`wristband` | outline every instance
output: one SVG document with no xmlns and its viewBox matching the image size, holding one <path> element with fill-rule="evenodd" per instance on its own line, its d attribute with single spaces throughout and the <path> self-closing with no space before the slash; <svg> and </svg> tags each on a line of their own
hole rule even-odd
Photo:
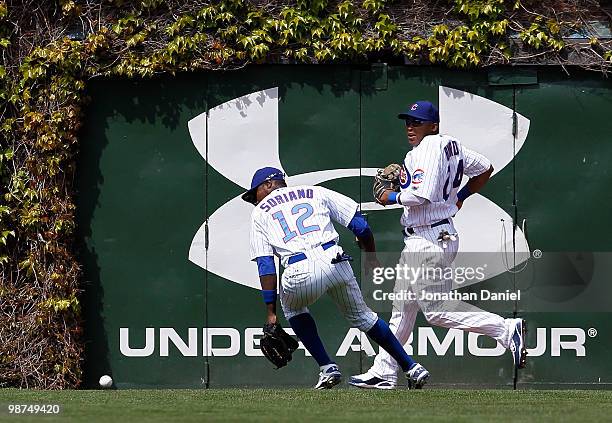
<svg viewBox="0 0 612 423">
<path fill-rule="evenodd" d="M 392 192 L 388 194 L 388 201 L 391 203 L 398 203 L 398 196 L 399 198 L 398 192 Z"/>
<path fill-rule="evenodd" d="M 276 303 L 277 298 L 277 294 L 276 290 L 261 290 L 263 298 L 265 303 L 268 304 Z"/>
<path fill-rule="evenodd" d="M 457 194 L 457 196 L 458 200 L 462 202 L 467 198 L 473 194 L 470 190 L 466 184 Z"/>
</svg>

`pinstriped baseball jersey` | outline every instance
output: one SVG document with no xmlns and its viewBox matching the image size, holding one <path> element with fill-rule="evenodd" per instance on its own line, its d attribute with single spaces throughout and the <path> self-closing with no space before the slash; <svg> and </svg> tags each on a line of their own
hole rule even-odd
<svg viewBox="0 0 612 423">
<path fill-rule="evenodd" d="M 339 237 L 333 226 L 332 220 L 345 226 L 349 225 L 357 210 L 358 204 L 348 197 L 319 186 L 296 186 L 277 189 L 264 198 L 255 208 L 251 216 L 250 253 L 252 259 L 263 256 L 278 255 L 285 269 L 282 275 L 280 290 L 281 306 L 287 319 L 308 311 L 308 306 L 314 303 L 322 294 L 327 293 L 338 306 L 344 316 L 353 326 L 365 331 L 370 330 L 377 321 L 377 316 L 365 303 L 350 264 L 346 261 L 334 264 L 332 259 L 343 252 L 339 245 L 335 245 L 325 250 L 319 246 L 330 241 L 338 241 Z M 304 253 L 306 258 L 288 266 L 288 258 L 297 253 Z"/>
<path fill-rule="evenodd" d="M 339 237 L 332 223 L 332 219 L 346 227 L 354 216 L 359 204 L 348 197 L 325 188 L 317 186 L 293 186 L 276 189 L 263 199 L 254 209 L 251 216 L 250 251 L 251 259 L 275 254 L 279 256 L 284 267 L 289 256 L 314 249 L 324 243 L 331 241 L 338 241 Z"/>
<path fill-rule="evenodd" d="M 471 177 L 481 174 L 488 170 L 491 164 L 485 157 L 465 147 L 454 137 L 436 134 L 427 136 L 406 155 L 400 180 L 402 192 L 410 193 L 429 200 L 418 206 L 405 207 L 401 220 L 401 224 L 406 227 L 415 227 L 428 225 L 453 216 L 457 211 L 457 194 L 464 174 Z"/>
<path fill-rule="evenodd" d="M 459 247 L 459 238 L 442 243 L 437 240 L 441 231 L 456 232 L 452 221 L 434 228 L 426 226 L 450 217 L 456 213 L 457 192 L 464 174 L 472 178 L 485 172 L 492 166 L 485 157 L 462 146 L 458 140 L 447 135 L 432 135 L 424 138 L 419 145 L 407 154 L 400 178 L 402 192 L 408 192 L 429 200 L 418 206 L 405 207 L 401 222 L 404 226 L 417 227 L 413 234 L 404 238 L 405 245 L 400 260 L 400 265 L 408 264 L 417 268 L 424 264 L 444 267 L 452 265 Z M 395 302 L 389 326 L 400 342 L 406 345 L 413 330 L 417 312 L 421 310 L 430 324 L 489 335 L 505 347 L 509 345 L 510 321 L 492 313 L 485 312 L 467 303 L 455 303 L 449 304 L 416 300 Z M 381 349 L 368 373 L 396 384 L 398 365 L 386 351 Z M 450 292 L 453 280 L 444 278 L 436 280 L 422 279 L 411 285 L 418 299 L 422 292 Z M 398 279 L 395 284 L 398 291 L 406 282 Z"/>
</svg>

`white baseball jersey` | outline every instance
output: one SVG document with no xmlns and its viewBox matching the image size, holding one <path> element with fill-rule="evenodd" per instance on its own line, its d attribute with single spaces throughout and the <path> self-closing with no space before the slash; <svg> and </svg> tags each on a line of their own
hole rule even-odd
<svg viewBox="0 0 612 423">
<path fill-rule="evenodd" d="M 400 178 L 402 192 L 409 193 L 428 200 L 423 204 L 415 206 L 405 206 L 401 220 L 401 224 L 406 227 L 415 227 L 429 225 L 452 216 L 457 212 L 457 193 L 464 174 L 470 177 L 480 175 L 489 169 L 491 164 L 486 157 L 465 147 L 454 137 L 436 134 L 424 137 L 420 144 L 407 153 Z"/>
<path fill-rule="evenodd" d="M 366 305 L 349 262 L 332 263 L 332 259 L 342 252 L 341 246 L 335 245 L 325 250 L 320 246 L 330 241 L 338 242 L 339 237 L 333 225 L 332 220 L 346 227 L 355 215 L 359 204 L 348 197 L 319 186 L 296 186 L 277 189 L 264 198 L 253 210 L 251 218 L 250 251 L 251 259 L 264 256 L 278 255 L 285 269 L 281 279 L 280 293 L 281 305 L 287 319 L 300 314 L 308 312 L 308 306 L 314 303 L 324 292 L 329 295 L 352 326 L 367 331 L 373 327 L 379 317 Z M 288 265 L 288 257 L 303 252 L 307 258 Z"/>
<path fill-rule="evenodd" d="M 406 155 L 400 179 L 402 191 L 424 198 L 429 201 L 417 206 L 405 207 L 401 221 L 402 225 L 409 227 L 419 227 L 414 234 L 404 238 L 405 245 L 400 260 L 400 265 L 408 264 L 413 267 L 428 266 L 451 266 L 459 249 L 459 238 L 441 243 L 438 239 L 441 229 L 454 234 L 455 230 L 452 221 L 434 228 L 426 226 L 451 217 L 456 213 L 457 192 L 464 174 L 472 178 L 485 172 L 492 166 L 485 157 L 462 146 L 458 140 L 448 135 L 432 135 L 424 138 L 421 143 Z M 389 325 L 392 332 L 402 344 L 406 345 L 413 330 L 417 314 L 420 309 L 430 324 L 488 335 L 508 349 L 510 341 L 512 320 L 479 309 L 467 303 L 455 302 L 409 300 L 395 303 Z M 368 373 L 396 384 L 399 365 L 387 352 L 381 349 Z M 436 280 L 427 279 L 416 281 L 416 296 L 420 297 L 420 290 L 428 292 L 450 292 L 454 281 L 444 276 Z M 397 280 L 396 289 L 402 289 L 402 281 Z"/>
<path fill-rule="evenodd" d="M 279 256 L 284 267 L 289 256 L 311 250 L 329 241 L 338 241 L 339 236 L 332 223 L 332 219 L 346 227 L 355 215 L 358 205 L 355 201 L 343 195 L 319 186 L 297 186 L 282 188 L 275 190 L 263 199 L 254 209 L 251 216 L 250 255 L 252 260 L 258 257 L 275 255 Z"/>
</svg>

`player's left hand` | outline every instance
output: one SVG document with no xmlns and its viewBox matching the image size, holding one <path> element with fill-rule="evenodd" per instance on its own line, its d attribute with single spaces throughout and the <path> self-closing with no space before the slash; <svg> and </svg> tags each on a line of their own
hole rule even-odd
<svg viewBox="0 0 612 423">
<path fill-rule="evenodd" d="M 374 178 L 373 187 L 373 194 L 374 198 L 379 204 L 386 205 L 386 199 L 389 192 L 399 191 L 400 187 L 399 177 L 400 177 L 401 166 L 397 164 L 390 164 L 383 169 L 378 169 L 377 173 Z"/>
<path fill-rule="evenodd" d="M 270 313 L 269 313 L 267 317 L 266 325 L 273 325 L 277 323 L 277 318 L 276 314 Z"/>
<path fill-rule="evenodd" d="M 263 328 L 264 335 L 261 339 L 260 343 L 260 347 L 265 357 L 276 366 L 277 369 L 285 366 L 292 358 L 292 353 L 298 348 L 299 344 L 294 338 L 284 331 L 280 324 L 276 323 L 272 324 L 266 323 Z"/>
</svg>

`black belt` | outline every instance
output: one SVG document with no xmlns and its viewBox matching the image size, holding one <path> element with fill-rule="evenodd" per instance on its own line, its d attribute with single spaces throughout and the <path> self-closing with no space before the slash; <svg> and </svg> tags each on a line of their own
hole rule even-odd
<svg viewBox="0 0 612 423">
<path fill-rule="evenodd" d="M 287 263 L 290 265 L 303 260 L 307 258 L 305 254 L 303 253 L 299 253 L 292 256 L 290 256 Z M 320 245 L 323 250 L 326 250 L 335 245 L 337 243 L 334 241 L 330 241 Z"/>
<path fill-rule="evenodd" d="M 433 228 L 442 225 L 451 223 L 448 219 L 444 219 L 442 220 L 430 225 L 430 228 Z M 402 233 L 404 236 L 408 236 L 406 234 L 412 235 L 416 234 L 415 233 L 414 229 L 409 227 L 404 227 L 406 228 L 402 229 Z"/>
</svg>

